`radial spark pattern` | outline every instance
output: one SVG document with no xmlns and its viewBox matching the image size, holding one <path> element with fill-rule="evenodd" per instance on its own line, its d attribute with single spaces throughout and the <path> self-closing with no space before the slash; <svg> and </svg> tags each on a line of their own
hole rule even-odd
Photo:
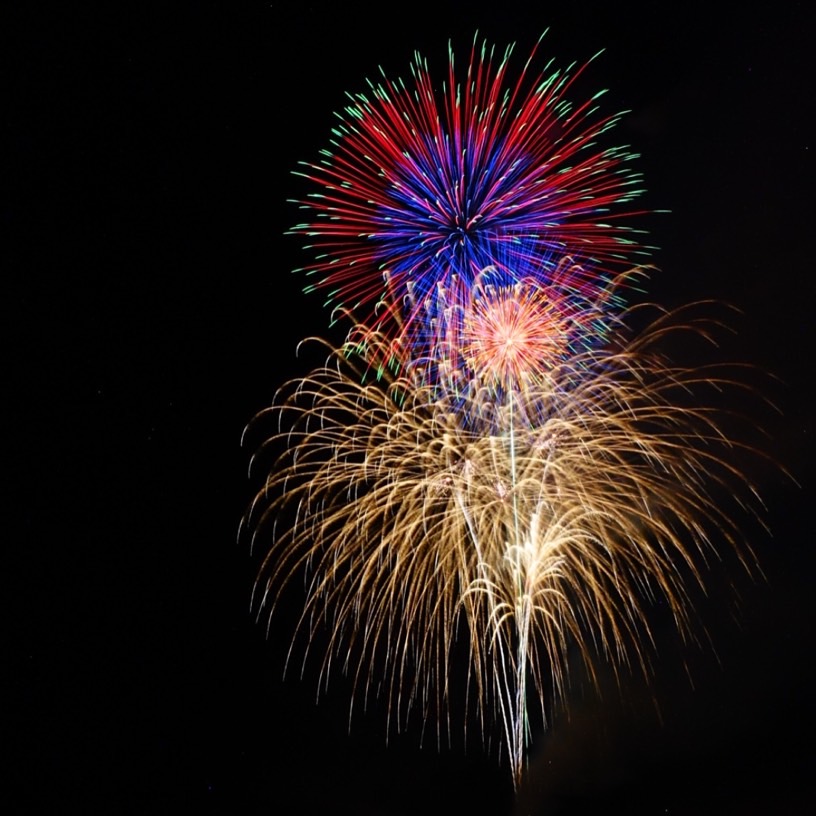
<svg viewBox="0 0 816 816">
<path fill-rule="evenodd" d="M 568 288 L 594 301 L 610 274 L 629 267 L 643 248 L 628 221 L 641 184 L 626 147 L 601 145 L 622 114 L 603 115 L 598 109 L 599 94 L 573 105 L 568 98 L 582 69 L 538 68 L 536 48 L 513 79 L 510 62 L 512 47 L 501 53 L 475 40 L 463 75 L 457 74 L 451 50 L 446 82 L 438 89 L 423 58 L 416 55 L 410 81 L 391 80 L 384 74 L 366 92 L 350 95 L 350 103 L 339 115 L 332 143 L 319 162 L 303 164 L 301 172 L 317 189 L 300 202 L 309 216 L 292 231 L 307 237 L 316 259 L 303 268 L 314 279 L 307 287 L 324 289 L 329 303 L 375 327 L 395 315 L 391 308 L 374 313 L 376 303 L 398 308 L 400 331 L 410 334 L 416 318 L 426 320 L 427 300 L 441 284 L 451 296 L 467 290 L 486 267 L 510 270 L 509 285 L 531 276 L 546 285 L 566 257 L 574 277 Z"/>
<path fill-rule="evenodd" d="M 440 285 L 432 297 L 427 298 L 425 319 L 417 327 L 416 337 L 422 336 L 422 342 L 413 342 L 415 375 L 450 398 L 457 394 L 466 399 L 496 400 L 511 391 L 528 390 L 532 384 L 542 385 L 570 359 L 584 361 L 583 353 L 602 345 L 615 321 L 614 312 L 608 305 L 619 300 L 618 292 L 643 275 L 638 271 L 620 275 L 607 285 L 594 302 L 579 297 L 562 283 L 573 276 L 572 264 L 567 262 L 553 272 L 550 282 L 545 284 L 534 278 L 516 280 L 504 270 L 493 266 L 483 270 L 470 287 L 452 294 Z"/>
</svg>

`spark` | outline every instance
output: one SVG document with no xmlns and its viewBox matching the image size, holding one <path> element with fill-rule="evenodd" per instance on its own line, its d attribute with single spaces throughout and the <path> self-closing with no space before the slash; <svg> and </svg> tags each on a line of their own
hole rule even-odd
<svg viewBox="0 0 816 816">
<path fill-rule="evenodd" d="M 638 213 L 633 204 L 642 191 L 642 182 L 628 147 L 603 144 L 625 112 L 602 114 L 601 91 L 575 104 L 570 98 L 586 66 L 559 68 L 551 61 L 537 68 L 539 42 L 513 79 L 511 45 L 502 52 L 475 37 L 463 73 L 458 71 L 453 48 L 449 48 L 447 80 L 438 88 L 423 57 L 416 53 L 409 80 L 392 80 L 384 73 L 363 92 L 349 95 L 349 103 L 337 116 L 332 142 L 319 161 L 303 162 L 298 173 L 311 184 L 311 191 L 297 201 L 305 216 L 290 232 L 305 237 L 314 259 L 300 270 L 311 278 L 306 290 L 322 289 L 332 310 L 351 314 L 374 329 L 384 328 L 403 303 L 411 306 L 388 331 L 410 336 L 418 322 L 422 329 L 424 302 L 440 285 L 452 295 L 467 291 L 487 267 L 512 269 L 519 278 L 532 277 L 547 285 L 564 257 L 572 258 L 572 289 L 593 300 L 607 281 L 650 252 L 629 220 Z"/>
<path fill-rule="evenodd" d="M 705 337 L 711 328 L 705 320 L 679 321 L 678 316 L 660 314 L 643 334 L 628 338 L 622 321 L 610 343 L 565 356 L 535 342 L 530 371 L 547 358 L 547 377 L 528 377 L 515 366 L 484 356 L 490 377 L 505 377 L 504 387 L 455 395 L 427 380 L 405 350 L 401 364 L 372 378 L 370 361 L 394 353 L 393 339 L 363 326 L 351 332 L 349 344 L 328 351 L 327 364 L 284 387 L 274 405 L 257 416 L 247 432 L 264 434 L 255 462 L 277 451 L 244 523 L 267 548 L 256 586 L 255 609 L 270 616 L 284 588 L 297 576 L 306 579 L 306 599 L 298 630 L 307 647 L 325 630 L 330 641 L 321 661 L 320 686 L 338 669 L 352 677 L 366 700 L 381 688 L 389 701 L 389 720 L 401 725 L 416 708 L 424 718 L 449 706 L 455 646 L 464 631 L 469 649 L 469 695 L 476 703 L 483 729 L 496 713 L 516 784 L 522 778 L 531 699 L 545 723 L 548 703 L 565 698 L 569 650 L 576 648 L 590 668 L 598 657 L 620 668 L 648 671 L 652 635 L 648 613 L 655 598 L 663 599 L 681 633 L 691 632 L 690 586 L 703 585 L 705 559 L 725 540 L 750 571 L 753 556 L 726 512 L 722 496 L 752 490 L 730 461 L 735 445 L 723 431 L 718 412 L 689 397 L 706 388 L 740 387 L 717 370 L 674 367 L 658 349 L 673 332 L 690 331 Z M 522 286 L 485 303 L 484 319 L 497 304 L 501 320 L 536 303 Z M 482 347 L 463 355 L 479 370 Z"/>
</svg>

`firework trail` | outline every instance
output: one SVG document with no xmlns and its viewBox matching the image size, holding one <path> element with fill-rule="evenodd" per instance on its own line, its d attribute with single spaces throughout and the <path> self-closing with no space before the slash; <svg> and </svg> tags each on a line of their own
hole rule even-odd
<svg viewBox="0 0 816 816">
<path fill-rule="evenodd" d="M 670 331 L 708 332 L 705 323 L 682 325 L 664 315 L 638 338 L 552 362 L 545 376 L 534 357 L 536 375 L 503 392 L 475 387 L 469 395 L 443 395 L 415 373 L 409 359 L 398 371 L 367 380 L 370 363 L 391 340 L 360 328 L 344 347 L 330 352 L 326 365 L 285 387 L 275 406 L 258 416 L 249 431 L 268 434 L 257 455 L 265 461 L 265 448 L 278 453 L 246 519 L 256 538 L 275 527 L 256 587 L 256 606 L 271 614 L 283 587 L 306 574 L 306 604 L 298 627 L 307 645 L 325 627 L 331 639 L 322 661 L 321 684 L 338 664 L 367 695 L 384 686 L 393 717 L 401 724 L 416 707 L 423 719 L 447 706 L 454 644 L 464 631 L 470 650 L 470 696 L 478 704 L 483 724 L 497 710 L 516 784 L 520 781 L 527 738 L 529 689 L 535 692 L 543 718 L 547 689 L 560 698 L 565 690 L 567 651 L 576 646 L 591 668 L 596 653 L 617 666 L 648 669 L 649 609 L 657 598 L 665 601 L 681 633 L 690 634 L 688 583 L 702 582 L 701 566 L 717 538 L 739 543 L 718 489 L 743 481 L 729 462 L 733 444 L 720 431 L 717 413 L 688 399 L 704 387 L 734 385 L 716 371 L 677 368 L 662 359 L 656 348 Z"/>
<path fill-rule="evenodd" d="M 594 97 L 573 107 L 564 96 L 583 69 L 532 71 L 535 48 L 515 84 L 509 78 L 510 47 L 501 56 L 474 41 L 464 78 L 457 78 L 452 51 L 446 83 L 436 95 L 425 60 L 415 57 L 410 83 L 382 77 L 341 112 L 330 151 L 301 171 L 318 190 L 299 202 L 309 216 L 292 231 L 307 238 L 315 259 L 302 270 L 314 278 L 307 288 L 324 290 L 334 318 L 348 317 L 352 326 L 341 348 L 328 347 L 325 365 L 287 384 L 249 426 L 247 439 L 260 439 L 252 467 L 269 473 L 243 521 L 255 545 L 266 547 L 253 598 L 254 609 L 270 615 L 292 579 L 306 577 L 305 605 L 297 630 L 309 650 L 320 632 L 328 632 L 320 683 L 337 670 L 350 674 L 366 698 L 385 689 L 391 718 L 402 725 L 413 710 L 442 723 L 455 695 L 457 642 L 469 645 L 464 694 L 476 705 L 483 732 L 496 713 L 516 786 L 522 778 L 531 702 L 546 723 L 548 705 L 566 693 L 568 651 L 576 647 L 592 672 L 593 658 L 648 672 L 652 604 L 664 602 L 681 634 L 691 634 L 689 592 L 703 581 L 706 556 L 726 542 L 750 570 L 753 559 L 726 512 L 727 498 L 751 493 L 751 485 L 730 462 L 741 446 L 729 439 L 723 415 L 699 400 L 705 388 L 740 388 L 722 369 L 678 367 L 660 353 L 662 343 L 685 332 L 707 338 L 714 324 L 690 314 L 657 314 L 639 334 L 628 330 L 650 308 L 623 305 L 641 277 L 636 261 L 648 251 L 629 222 L 641 184 L 626 148 L 600 146 L 621 115 L 601 116 Z"/>
</svg>

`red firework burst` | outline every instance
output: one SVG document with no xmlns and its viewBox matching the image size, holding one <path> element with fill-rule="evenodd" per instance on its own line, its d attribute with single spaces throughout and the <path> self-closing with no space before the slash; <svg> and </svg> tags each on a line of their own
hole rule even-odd
<svg viewBox="0 0 816 816">
<path fill-rule="evenodd" d="M 474 40 L 464 77 L 458 79 L 451 50 L 446 82 L 437 94 L 426 61 L 417 54 L 412 69 L 412 82 L 392 81 L 385 74 L 364 93 L 349 95 L 351 102 L 339 115 L 331 147 L 318 163 L 305 163 L 300 173 L 318 188 L 299 202 L 309 216 L 291 231 L 308 237 L 308 246 L 317 256 L 301 270 L 315 279 L 306 288 L 326 290 L 328 303 L 374 326 L 382 325 L 386 315 L 398 314 L 402 331 L 410 334 L 416 318 L 427 319 L 427 300 L 440 284 L 449 291 L 466 291 L 486 267 L 499 267 L 511 272 L 506 284 L 531 277 L 546 285 L 562 258 L 569 256 L 578 275 L 569 285 L 585 299 L 594 300 L 612 273 L 632 266 L 637 255 L 646 252 L 628 221 L 632 202 L 642 190 L 626 147 L 602 147 L 603 137 L 622 114 L 600 115 L 597 94 L 574 106 L 566 98 L 584 68 L 560 70 L 547 63 L 542 70 L 533 69 L 538 42 L 515 82 L 509 77 L 510 46 L 498 59 L 494 49 Z M 383 302 L 390 308 L 376 311 Z"/>
</svg>

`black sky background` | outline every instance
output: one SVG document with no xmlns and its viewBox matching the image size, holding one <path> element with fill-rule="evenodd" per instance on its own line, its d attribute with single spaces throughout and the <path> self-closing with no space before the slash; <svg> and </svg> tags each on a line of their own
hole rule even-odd
<svg viewBox="0 0 816 816">
<path fill-rule="evenodd" d="M 807 3 L 779 2 L 729 14 L 700 4 L 441 3 L 394 7 L 205 2 L 14 10 L 4 26 L 6 162 L 3 170 L 5 463 L 7 625 L 5 733 L 8 812 L 35 814 L 68 808 L 107 813 L 317 814 L 330 812 L 395 816 L 418 813 L 804 814 L 814 807 L 813 532 L 814 214 L 814 15 Z M 780 379 L 769 391 L 782 413 L 763 418 L 773 453 L 799 484 L 772 468 L 755 473 L 773 536 L 746 524 L 768 580 L 733 579 L 741 596 L 736 608 L 718 580 L 699 610 L 717 649 L 684 649 L 665 639 L 651 692 L 636 681 L 599 701 L 576 683 L 574 706 L 532 750 L 531 791 L 514 805 L 508 771 L 478 746 L 442 748 L 412 729 L 385 742 L 385 709 L 376 703 L 347 725 L 348 686 L 341 678 L 315 706 L 316 671 L 280 680 L 291 628 L 285 612 L 267 634 L 248 611 L 254 563 L 235 531 L 252 493 L 240 432 L 284 380 L 306 370 L 294 354 L 298 339 L 326 332 L 327 314 L 290 271 L 304 259 L 297 240 L 283 234 L 299 217 L 286 200 L 304 191 L 291 171 L 327 144 L 334 111 L 382 65 L 393 76 L 405 75 L 415 48 L 442 72 L 450 38 L 465 50 L 476 30 L 500 46 L 517 41 L 519 63 L 548 26 L 543 52 L 564 65 L 607 49 L 587 73 L 582 89 L 610 88 L 605 109 L 632 109 L 612 138 L 632 145 L 646 179 L 645 207 L 672 211 L 644 219 L 658 248 L 649 297 L 668 306 L 711 297 L 740 307 L 722 354 L 757 364 Z"/>
</svg>

